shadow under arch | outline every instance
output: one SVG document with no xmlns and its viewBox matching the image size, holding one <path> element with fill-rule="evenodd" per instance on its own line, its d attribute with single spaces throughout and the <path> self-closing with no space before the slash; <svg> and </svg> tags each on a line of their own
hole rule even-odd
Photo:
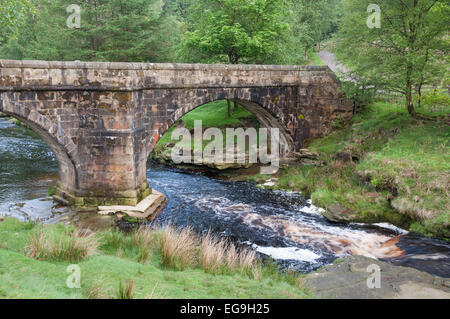
<svg viewBox="0 0 450 319">
<path fill-rule="evenodd" d="M 291 134 L 279 119 L 282 115 L 282 113 L 277 114 L 277 113 L 273 111 L 278 109 L 270 102 L 262 101 L 264 103 L 251 101 L 250 99 L 237 98 L 233 97 L 221 96 L 217 98 L 209 98 L 205 97 L 200 104 L 196 103 L 187 103 L 187 106 L 177 108 L 171 117 L 169 121 L 159 127 L 157 136 L 158 138 L 153 140 L 149 148 L 147 147 L 148 152 L 146 157 L 148 158 L 161 137 L 178 121 L 186 114 L 202 106 L 216 101 L 229 100 L 237 103 L 255 116 L 262 128 L 278 128 L 280 133 L 280 158 L 286 158 L 291 157 L 295 149 L 295 144 Z"/>
<path fill-rule="evenodd" d="M 67 149 L 62 144 L 57 141 L 57 139 L 46 130 L 34 122 L 20 115 L 3 110 L 1 112 L 16 119 L 23 123 L 43 140 L 56 157 L 58 165 L 58 178 L 57 191 L 58 193 L 55 199 L 65 204 L 68 204 L 64 194 L 73 194 L 78 187 L 77 171 L 73 161 L 69 155 Z"/>
</svg>

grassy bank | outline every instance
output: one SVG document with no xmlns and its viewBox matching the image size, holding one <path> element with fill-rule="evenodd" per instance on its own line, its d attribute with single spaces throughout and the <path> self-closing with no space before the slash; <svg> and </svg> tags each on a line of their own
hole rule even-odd
<svg viewBox="0 0 450 319">
<path fill-rule="evenodd" d="M 307 196 L 312 198 L 314 204 L 326 209 L 325 216 L 334 221 L 370 223 L 384 221 L 427 235 L 450 239 L 450 203 L 448 191 L 450 180 L 450 127 L 443 123 L 450 112 L 449 107 L 445 102 L 427 114 L 427 109 L 421 110 L 423 114 L 437 116 L 436 121 L 423 121 L 414 119 L 408 115 L 401 101 L 379 101 L 373 103 L 362 112 L 356 115 L 351 124 L 344 127 L 336 123 L 336 131 L 330 135 L 316 141 L 307 148 L 318 155 L 316 161 L 302 160 L 280 170 L 277 188 L 301 191 Z M 227 117 L 227 101 L 219 101 L 199 107 L 182 118 L 183 125 L 189 129 L 193 128 L 194 120 L 203 119 L 203 127 L 257 126 L 256 119 L 241 106 L 231 117 Z M 159 142 L 155 154 L 162 152 L 170 153 L 172 128 Z M 256 175 L 248 179 L 262 181 L 269 177 Z"/>
<path fill-rule="evenodd" d="M 169 227 L 148 231 L 141 230 L 128 235 L 114 231 L 92 234 L 59 224 L 46 226 L 20 222 L 10 217 L 0 222 L 0 298 L 307 298 L 312 296 L 299 286 L 299 277 L 295 275 L 284 275 L 277 273 L 272 266 L 262 267 L 251 251 L 239 251 L 234 246 L 209 236 L 200 239 L 188 229 L 180 232 Z M 69 289 L 66 282 L 71 273 L 66 268 L 72 264 L 79 265 L 81 272 L 81 288 Z"/>
<path fill-rule="evenodd" d="M 281 170 L 278 188 L 283 189 L 300 190 L 306 195 L 312 197 L 313 203 L 326 209 L 326 214 L 330 219 L 340 221 L 374 222 L 385 221 L 430 236 L 435 236 L 450 239 L 450 199 L 449 195 L 450 171 L 450 126 L 438 122 L 423 122 L 410 117 L 402 105 L 378 101 L 356 116 L 350 125 L 339 128 L 332 134 L 316 141 L 307 148 L 311 151 L 317 153 L 318 162 L 299 162 Z"/>
<path fill-rule="evenodd" d="M 227 138 L 235 138 L 233 137 L 227 137 L 226 128 L 246 128 L 253 127 L 259 129 L 259 123 L 255 116 L 243 107 L 239 106 L 235 109 L 232 102 L 232 114 L 228 117 L 228 106 L 226 100 L 216 101 L 200 106 L 183 116 L 181 120 L 170 128 L 161 138 L 155 148 L 151 156 L 154 159 L 167 162 L 170 162 L 172 148 L 176 143 L 181 147 L 189 147 L 182 143 L 190 143 L 185 141 L 181 143 L 177 140 L 172 140 L 172 132 L 178 127 L 184 127 L 191 131 L 194 129 L 194 123 L 197 119 L 202 121 L 202 129 L 205 130 L 208 128 L 217 128 L 221 130 L 223 135 L 223 141 L 224 151 L 227 144 Z M 210 140 L 203 140 L 203 149 L 212 141 Z M 192 138 L 190 148 L 194 150 L 194 141 Z"/>
</svg>

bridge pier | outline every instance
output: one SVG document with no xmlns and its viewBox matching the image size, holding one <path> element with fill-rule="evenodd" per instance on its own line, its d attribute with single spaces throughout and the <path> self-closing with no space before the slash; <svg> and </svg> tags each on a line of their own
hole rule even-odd
<svg viewBox="0 0 450 319">
<path fill-rule="evenodd" d="M 257 116 L 263 127 L 279 127 L 282 142 L 281 155 L 287 155 L 304 146 L 306 142 L 330 133 L 336 121 L 345 121 L 351 118 L 353 109 L 351 103 L 343 99 L 339 89 L 339 81 L 327 67 L 230 65 L 149 64 L 23 61 L 0 60 L 0 112 L 13 116 L 24 122 L 46 142 L 55 154 L 59 164 L 59 181 L 55 198 L 68 205 L 87 207 L 112 206 L 135 206 L 152 192 L 146 177 L 147 159 L 160 138 L 169 128 L 185 114 L 199 106 L 212 101 L 226 99 L 238 102 Z"/>
</svg>

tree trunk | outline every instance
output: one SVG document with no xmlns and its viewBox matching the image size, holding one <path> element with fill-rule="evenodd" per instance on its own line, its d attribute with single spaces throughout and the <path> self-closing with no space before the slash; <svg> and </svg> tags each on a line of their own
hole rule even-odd
<svg viewBox="0 0 450 319">
<path fill-rule="evenodd" d="M 239 56 L 236 55 L 232 53 L 228 53 L 229 63 L 232 64 L 238 64 L 239 62 Z"/>
<path fill-rule="evenodd" d="M 406 76 L 406 99 L 408 112 L 413 118 L 416 114 L 414 108 L 412 92 L 412 78 L 411 80 L 412 72 L 412 65 L 409 64 L 407 67 Z"/>
<path fill-rule="evenodd" d="M 412 98 L 412 87 L 409 87 L 407 90 L 407 98 L 406 96 L 407 101 L 407 105 L 408 113 L 412 116 L 414 117 L 416 114 L 415 112 L 413 103 Z"/>
<path fill-rule="evenodd" d="M 421 105 L 422 95 L 422 83 L 420 83 L 417 90 L 418 92 L 418 105 L 417 105 L 420 110 Z"/>
<path fill-rule="evenodd" d="M 228 117 L 231 117 L 232 115 L 231 104 L 230 100 L 227 100 L 228 110 Z"/>
<path fill-rule="evenodd" d="M 234 110 L 237 110 L 239 106 L 237 102 L 235 100 L 234 102 Z"/>
<path fill-rule="evenodd" d="M 424 70 L 429 58 L 429 50 L 427 47 L 425 59 L 423 65 L 421 69 L 420 82 L 418 86 L 418 94 L 419 98 L 418 101 L 418 105 L 419 109 L 421 107 L 422 91 L 422 87 L 425 81 L 424 76 Z"/>
</svg>

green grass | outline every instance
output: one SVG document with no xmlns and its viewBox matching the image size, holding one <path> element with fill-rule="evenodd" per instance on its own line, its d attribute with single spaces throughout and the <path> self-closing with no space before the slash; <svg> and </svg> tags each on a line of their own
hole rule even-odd
<svg viewBox="0 0 450 319">
<path fill-rule="evenodd" d="M 219 100 L 201 106 L 187 113 L 182 119 L 187 129 L 194 129 L 194 120 L 203 120 L 203 127 L 228 127 L 245 124 L 245 122 L 253 118 L 253 115 L 241 105 L 237 110 L 235 110 L 232 102 L 232 113 L 231 117 L 228 117 L 228 109 L 226 100 Z"/>
<path fill-rule="evenodd" d="M 314 142 L 307 148 L 318 153 L 327 165 L 320 167 L 309 165 L 292 165 L 281 172 L 278 188 L 300 190 L 312 198 L 315 204 L 328 209 L 333 205 L 340 204 L 353 211 L 353 221 L 372 222 L 386 221 L 427 235 L 450 239 L 450 201 L 449 196 L 450 158 L 450 127 L 438 121 L 429 121 L 425 122 L 411 118 L 402 105 L 378 101 L 374 103 L 363 112 L 355 116 L 352 124 L 337 130 L 328 136 Z M 351 154 L 357 161 L 342 162 L 337 160 L 341 153 Z"/>
<path fill-rule="evenodd" d="M 138 262 L 139 248 L 139 239 L 116 232 L 99 233 L 95 236 L 102 243 L 98 253 L 78 262 L 81 270 L 81 289 L 69 289 L 65 283 L 68 277 L 67 266 L 72 262 L 60 260 L 38 260 L 26 256 L 26 246 L 30 238 L 39 226 L 18 221 L 12 218 L 6 218 L 0 225 L 0 298 L 114 298 L 120 297 L 147 298 L 311 298 L 311 294 L 299 287 L 298 275 L 285 275 L 278 273 L 272 266 L 264 267 L 261 276 L 257 279 L 252 279 L 239 273 L 221 274 L 210 274 L 197 267 L 189 267 L 179 271 L 163 266 L 160 253 L 152 253 L 146 263 Z M 62 237 L 70 233 L 71 228 L 59 224 L 43 226 L 48 230 L 58 233 Z"/>
<path fill-rule="evenodd" d="M 320 66 L 324 66 L 325 64 L 320 58 L 317 54 L 313 48 L 311 48 L 308 52 L 309 60 L 307 64 L 307 65 Z"/>
<path fill-rule="evenodd" d="M 228 109 L 226 100 L 219 100 L 221 101 L 216 101 L 202 105 L 184 115 L 181 120 L 186 128 L 190 130 L 194 128 L 194 122 L 201 119 L 203 128 L 214 127 L 220 128 L 231 127 L 239 127 L 245 125 L 249 122 L 256 124 L 258 123 L 255 117 L 247 110 L 241 106 L 236 110 L 235 110 L 232 102 L 232 113 L 231 117 L 228 117 Z M 177 125 L 174 125 L 162 136 L 158 144 L 164 144 L 172 142 L 171 134 Z"/>
<path fill-rule="evenodd" d="M 201 120 L 203 129 L 212 127 L 221 129 L 224 137 L 223 145 L 225 146 L 227 142 L 226 129 L 228 127 L 232 127 L 236 128 L 241 127 L 255 127 L 258 131 L 259 123 L 255 116 L 243 107 L 239 105 L 238 109 L 234 109 L 234 106 L 232 102 L 232 114 L 230 118 L 228 115 L 228 108 L 226 100 L 219 100 L 200 106 L 183 116 L 181 120 L 183 124 L 187 129 L 192 130 L 194 127 L 194 122 L 197 120 Z M 169 146 L 173 143 L 178 143 L 178 140 L 172 140 L 171 136 L 178 124 L 178 123 L 174 125 L 162 136 L 154 150 L 153 157 L 156 158 L 161 156 L 161 154 L 170 154 L 171 150 Z M 211 141 L 203 140 L 203 149 Z M 192 150 L 193 148 L 194 140 L 192 139 L 191 144 Z"/>
</svg>

